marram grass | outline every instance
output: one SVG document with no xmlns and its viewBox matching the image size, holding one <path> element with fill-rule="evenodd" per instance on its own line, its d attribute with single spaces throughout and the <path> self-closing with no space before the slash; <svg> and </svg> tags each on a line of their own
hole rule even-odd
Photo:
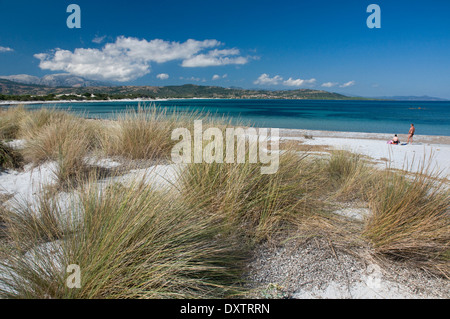
<svg viewBox="0 0 450 319">
<path fill-rule="evenodd" d="M 50 256 L 45 244 L 41 244 L 28 251 L 34 258 L 25 258 L 15 245 L 5 248 L 7 257 L 2 266 L 6 273 L 11 272 L 20 280 L 0 280 L 4 296 L 18 298 L 197 298 L 220 298 L 239 293 L 243 262 L 248 252 L 236 237 L 225 236 L 221 235 L 221 228 L 213 216 L 207 216 L 197 207 L 188 207 L 184 201 L 174 199 L 173 195 L 157 191 L 137 181 L 128 188 L 118 184 L 101 189 L 92 183 L 80 192 L 80 205 L 74 205 L 82 211 L 56 212 L 60 216 L 66 215 L 65 228 L 73 230 L 59 240 L 57 252 Z M 81 289 L 68 289 L 65 282 L 67 277 L 65 270 L 69 264 L 76 264 L 80 266 L 82 276 Z M 49 227 L 48 232 L 55 228 L 53 222 L 39 224 L 40 228 Z M 16 221 L 7 221 L 7 227 L 13 232 L 18 231 L 8 223 Z M 40 263 L 36 261 L 51 258 L 51 262 Z"/>
<path fill-rule="evenodd" d="M 106 187 L 85 161 L 91 156 L 115 156 L 129 162 L 144 160 L 168 160 L 174 143 L 170 138 L 173 128 L 185 127 L 191 130 L 194 120 L 201 118 L 199 114 L 160 113 L 153 107 L 129 111 L 116 121 L 92 121 L 57 110 L 29 111 L 22 107 L 0 111 L 0 139 L 25 139 L 25 148 L 17 151 L 26 163 L 40 164 L 49 160 L 57 163 L 55 174 L 62 188 L 42 191 L 36 204 L 24 203 L 15 210 L 0 209 L 0 292 L 3 297 L 18 298 L 218 298 L 239 296 L 246 291 L 242 287 L 242 273 L 255 245 L 278 236 L 296 238 L 324 234 L 340 235 L 346 224 L 328 217 L 331 201 L 367 201 L 372 212 L 362 224 L 363 230 L 353 226 L 346 235 L 368 242 L 374 254 L 400 260 L 449 276 L 449 191 L 424 171 L 407 177 L 403 172 L 382 171 L 374 168 L 361 156 L 344 151 L 331 152 L 330 157 L 318 158 L 289 149 L 282 152 L 278 171 L 270 176 L 260 174 L 261 164 L 220 164 L 216 163 L 186 164 L 173 190 L 157 190 L 139 180 L 127 186 L 113 184 Z M 80 265 L 82 282 L 81 289 L 68 289 L 66 267 L 72 264 Z M 224 130 L 227 120 L 205 122 L 204 128 L 214 125 Z M 61 203 L 57 196 L 74 193 Z"/>
</svg>

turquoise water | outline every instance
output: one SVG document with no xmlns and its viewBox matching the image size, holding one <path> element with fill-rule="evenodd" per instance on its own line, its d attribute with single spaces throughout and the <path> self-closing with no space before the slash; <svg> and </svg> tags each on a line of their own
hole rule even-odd
<svg viewBox="0 0 450 319">
<path fill-rule="evenodd" d="M 176 109 L 181 112 L 202 111 L 218 116 L 228 116 L 235 122 L 239 120 L 260 127 L 270 127 L 338 131 L 345 131 L 378 133 L 407 134 L 411 123 L 415 124 L 417 135 L 439 135 L 450 136 L 450 102 L 368 101 L 339 101 L 317 100 L 251 100 L 189 99 L 183 100 L 157 101 L 153 103 L 158 107 L 170 110 Z M 138 102 L 94 102 L 90 103 L 67 103 L 59 104 L 57 108 L 69 109 L 75 112 L 84 113 L 93 118 L 111 118 L 129 108 L 138 108 Z M 39 104 L 31 106 L 35 108 L 44 106 Z"/>
</svg>

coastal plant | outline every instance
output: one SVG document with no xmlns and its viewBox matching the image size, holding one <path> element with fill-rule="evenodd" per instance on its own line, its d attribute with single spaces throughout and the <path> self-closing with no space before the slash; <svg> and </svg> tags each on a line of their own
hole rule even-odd
<svg viewBox="0 0 450 319">
<path fill-rule="evenodd" d="M 26 139 L 33 138 L 37 134 L 39 134 L 39 131 L 47 125 L 54 123 L 63 123 L 68 120 L 75 120 L 76 116 L 68 112 L 63 110 L 59 110 L 55 108 L 41 108 L 36 110 L 29 110 L 23 114 L 23 116 L 19 124 L 19 137 Z M 80 117 L 79 120 L 84 122 L 84 119 Z"/>
<path fill-rule="evenodd" d="M 88 122 L 84 119 L 70 116 L 66 117 L 63 116 L 57 120 L 49 122 L 45 125 L 32 136 L 27 139 L 23 151 L 24 157 L 26 161 L 38 165 L 47 161 L 55 161 L 57 165 L 54 173 L 62 186 L 80 177 L 88 172 L 88 166 L 86 163 L 86 158 L 95 148 L 98 143 L 97 131 L 98 127 L 92 123 Z"/>
<path fill-rule="evenodd" d="M 4 109 L 0 109 L 0 139 L 4 139 L 8 140 L 17 138 L 20 130 L 20 123 L 22 119 L 25 115 L 27 111 L 23 105 L 18 105 L 20 106 L 11 107 Z"/>
<path fill-rule="evenodd" d="M 334 197 L 341 200 L 368 200 L 371 188 L 377 183 L 377 179 L 379 175 L 379 171 L 368 163 L 362 156 L 362 155 L 342 150 L 339 150 L 330 152 L 330 157 L 322 162 L 324 166 L 324 177 L 328 180 L 325 184 L 333 194 Z"/>
<path fill-rule="evenodd" d="M 153 105 L 147 106 L 143 105 L 139 105 L 137 109 L 129 109 L 123 114 L 119 115 L 116 123 L 110 125 L 102 139 L 102 148 L 107 156 L 120 156 L 134 160 L 141 160 L 170 159 L 171 151 L 176 142 L 171 139 L 172 131 L 177 127 L 191 128 L 196 118 L 200 117 L 207 119 L 208 115 L 195 112 L 182 113 L 176 110 L 170 112 L 165 109 L 160 109 Z"/>
<path fill-rule="evenodd" d="M 7 145 L 1 141 L 0 142 L 0 171 L 4 169 L 17 169 L 22 167 L 23 165 L 23 158 L 22 154 L 18 151 Z"/>
<path fill-rule="evenodd" d="M 280 156 L 280 168 L 275 174 L 263 175 L 260 171 L 261 164 L 250 164 L 247 157 L 246 163 L 234 164 L 207 163 L 195 164 L 189 164 L 185 169 L 180 179 L 180 187 L 182 194 L 197 193 L 195 201 L 200 202 L 206 214 L 213 215 L 222 220 L 231 232 L 239 232 L 245 235 L 250 242 L 256 243 L 263 239 L 267 239 L 288 229 L 291 221 L 297 218 L 313 213 L 317 213 L 323 208 L 315 193 L 320 181 L 312 174 L 314 165 L 312 161 L 289 150 Z"/>
<path fill-rule="evenodd" d="M 363 234 L 372 244 L 377 254 L 400 260 L 405 260 L 424 268 L 436 271 L 449 277 L 450 273 L 450 265 L 448 257 L 450 246 L 450 192 L 444 182 L 440 181 L 423 171 L 419 171 L 411 176 L 391 171 L 385 171 L 381 181 L 373 192 L 369 203 L 372 213 L 367 220 Z"/>
<path fill-rule="evenodd" d="M 86 182 L 79 196 L 80 212 L 77 218 L 71 218 L 74 232 L 67 234 L 60 240 L 37 246 L 26 254 L 35 258 L 25 258 L 13 246 L 9 248 L 6 260 L 0 265 L 9 276 L 0 276 L 0 287 L 3 297 L 26 298 L 170 298 L 221 298 L 240 292 L 238 284 L 242 275 L 243 263 L 247 255 L 245 248 L 235 237 L 221 235 L 222 226 L 216 220 L 204 214 L 201 207 L 189 207 L 174 194 L 155 190 L 138 179 L 130 185 L 112 184 L 103 188 L 92 182 Z M 66 286 L 66 267 L 73 264 L 78 265 L 82 273 L 81 289 L 71 289 Z"/>
<path fill-rule="evenodd" d="M 174 145 L 170 138 L 175 122 L 167 117 L 165 112 L 159 112 L 153 107 L 148 108 L 140 107 L 137 110 L 131 109 L 119 116 L 115 129 L 115 133 L 103 137 L 106 139 L 103 143 L 105 151 L 107 155 L 117 155 L 132 159 L 153 159 L 163 157 L 168 158 L 171 149 Z"/>
<path fill-rule="evenodd" d="M 61 213 L 66 207 L 56 200 L 56 192 L 52 190 L 43 190 L 42 188 L 37 196 L 35 203 L 31 204 L 25 201 L 20 201 L 14 200 L 13 208 L 9 209 L 3 208 L 1 214 L 1 218 L 3 222 L 4 234 L 10 244 L 15 246 L 17 250 L 25 252 L 34 246 L 61 239 L 68 230 L 68 228 Z"/>
</svg>

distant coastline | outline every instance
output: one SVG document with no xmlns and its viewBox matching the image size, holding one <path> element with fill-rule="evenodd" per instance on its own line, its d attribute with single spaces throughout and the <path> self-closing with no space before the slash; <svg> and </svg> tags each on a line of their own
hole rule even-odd
<svg viewBox="0 0 450 319">
<path fill-rule="evenodd" d="M 444 136 L 450 136 L 450 102 L 434 102 L 371 100 L 305 100 L 269 99 L 193 98 L 161 98 L 157 99 L 127 99 L 84 101 L 71 100 L 51 101 L 6 101 L 0 102 L 0 108 L 24 104 L 31 109 L 43 107 L 68 110 L 93 119 L 111 119 L 130 108 L 137 108 L 139 104 L 144 107 L 156 106 L 168 111 L 175 110 L 183 112 L 199 112 L 219 117 L 226 117 L 232 119 L 235 123 L 244 122 L 259 127 L 277 127 L 283 129 L 297 129 L 336 132 L 354 132 L 382 134 L 402 134 L 404 128 L 408 129 L 411 122 L 418 126 L 418 135 Z M 441 114 L 440 118 L 436 119 L 434 114 Z"/>
<path fill-rule="evenodd" d="M 188 100 L 302 100 L 321 101 L 321 99 L 280 99 L 274 98 L 248 99 L 226 98 L 214 98 L 193 97 L 189 98 L 167 98 L 145 99 L 121 99 L 99 100 L 65 100 L 43 101 L 38 100 L 28 101 L 20 101 L 16 100 L 4 101 L 0 101 L 0 106 L 15 105 L 22 105 L 45 104 L 57 104 L 80 103 L 97 103 L 120 102 L 154 102 L 165 101 Z M 332 99 L 323 99 L 323 101 L 332 101 Z M 335 101 L 346 101 L 346 99 L 339 99 Z M 359 99 L 355 99 L 349 98 L 348 101 L 357 100 Z M 366 100 L 372 100 L 370 99 L 363 99 Z"/>
<path fill-rule="evenodd" d="M 179 100 L 177 99 L 116 99 L 112 100 L 65 100 L 45 101 L 41 101 L 37 100 L 31 101 L 18 101 L 14 100 L 8 101 L 0 101 L 0 106 L 17 105 L 22 105 L 45 104 L 56 104 L 79 103 L 96 103 L 119 102 L 153 102 L 173 100 Z M 198 99 L 196 98 L 190 98 L 193 99 Z"/>
<path fill-rule="evenodd" d="M 191 98 L 214 99 L 304 99 L 331 100 L 371 100 L 370 98 L 356 97 L 352 97 L 337 93 L 320 90 L 306 89 L 281 90 L 229 88 L 217 86 L 205 86 L 189 84 L 174 86 L 115 86 L 109 87 L 97 86 L 75 87 L 53 87 L 39 86 L 15 82 L 8 80 L 0 79 L 0 101 L 50 101 L 54 102 L 60 100 L 78 101 L 89 100 L 99 101 L 103 100 L 150 99 L 176 99 Z"/>
</svg>

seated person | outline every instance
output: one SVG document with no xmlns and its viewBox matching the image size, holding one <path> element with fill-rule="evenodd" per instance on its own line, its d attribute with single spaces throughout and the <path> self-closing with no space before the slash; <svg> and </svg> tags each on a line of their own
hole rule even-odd
<svg viewBox="0 0 450 319">
<path fill-rule="evenodd" d="M 400 142 L 399 138 L 398 137 L 396 133 L 394 137 L 392 140 L 392 144 L 399 144 Z"/>
</svg>

